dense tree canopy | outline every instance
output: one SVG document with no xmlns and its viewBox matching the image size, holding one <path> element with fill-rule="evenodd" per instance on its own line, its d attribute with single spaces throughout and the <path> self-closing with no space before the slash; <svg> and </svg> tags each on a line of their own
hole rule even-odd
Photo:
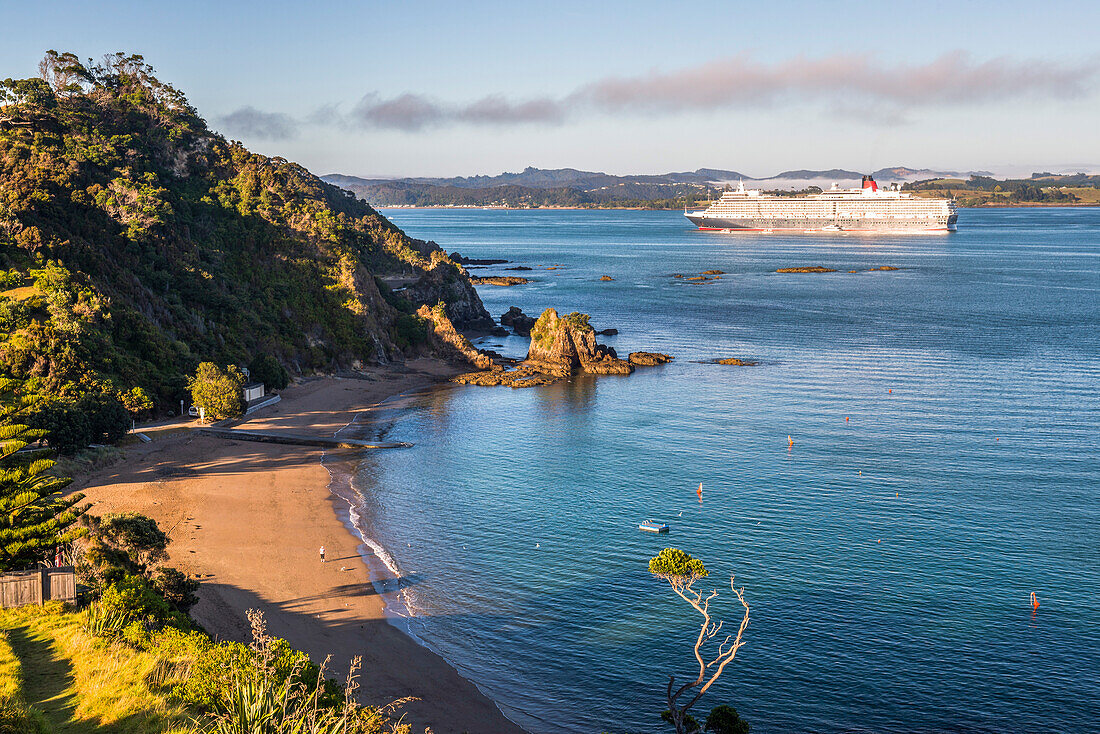
<svg viewBox="0 0 1100 734">
<path fill-rule="evenodd" d="M 86 509 L 78 505 L 84 495 L 76 494 L 64 498 L 60 492 L 70 481 L 46 473 L 55 464 L 40 450 L 28 450 L 28 445 L 42 437 L 44 431 L 32 429 L 18 422 L 23 411 L 35 401 L 18 393 L 16 384 L 9 380 L 0 380 L 0 572 L 30 568 L 40 562 L 52 560 L 56 549 L 72 541 L 80 532 L 75 523 Z"/>
<path fill-rule="evenodd" d="M 681 550 L 673 548 L 665 548 L 656 556 L 649 561 L 649 572 L 662 577 L 691 579 L 706 577 L 708 573 L 702 561 L 693 557 Z"/>
<path fill-rule="evenodd" d="M 396 338 L 397 320 L 420 305 L 382 293 L 374 276 L 399 275 L 428 283 L 411 290 L 431 300 L 464 301 L 473 319 L 487 315 L 464 273 L 433 244 L 411 240 L 366 204 L 287 160 L 257 155 L 211 131 L 180 91 L 158 79 L 140 55 L 113 54 L 96 63 L 51 50 L 41 65 L 41 78 L 0 80 L 0 375 L 16 378 L 67 408 L 86 393 L 111 397 L 137 412 L 149 410 L 147 400 L 134 400 L 136 387 L 160 410 L 169 409 L 186 396 L 186 377 L 203 361 L 242 364 L 263 353 L 296 371 L 345 367 L 382 357 L 399 357 L 410 341 Z"/>
<path fill-rule="evenodd" d="M 202 410 L 205 418 L 218 420 L 240 416 L 244 409 L 242 390 L 245 380 L 243 373 L 233 366 L 223 369 L 212 363 L 205 362 L 200 364 L 189 384 L 193 404 Z"/>
</svg>

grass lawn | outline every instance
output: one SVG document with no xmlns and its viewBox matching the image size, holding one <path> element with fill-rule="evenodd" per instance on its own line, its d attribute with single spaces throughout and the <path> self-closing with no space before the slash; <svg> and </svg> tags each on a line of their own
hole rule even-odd
<svg viewBox="0 0 1100 734">
<path fill-rule="evenodd" d="M 102 733 L 137 734 L 192 731 L 194 727 L 185 708 L 169 700 L 167 690 L 158 684 L 159 660 L 151 654 L 134 650 L 122 644 L 105 642 L 88 635 L 82 628 L 79 614 L 62 612 L 56 607 L 31 607 L 0 611 L 0 708 L 16 697 L 40 713 L 48 732 L 80 734 Z"/>
</svg>

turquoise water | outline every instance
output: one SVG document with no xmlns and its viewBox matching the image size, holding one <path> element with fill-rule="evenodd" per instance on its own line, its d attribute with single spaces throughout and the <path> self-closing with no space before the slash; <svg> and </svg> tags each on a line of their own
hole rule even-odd
<svg viewBox="0 0 1100 734">
<path fill-rule="evenodd" d="M 676 355 L 671 365 L 535 389 L 452 387 L 420 395 L 411 410 L 390 414 L 378 431 L 415 449 L 370 455 L 355 478 L 366 526 L 405 576 L 394 606 L 410 615 L 409 626 L 533 732 L 657 732 L 667 674 L 690 674 L 696 622 L 690 609 L 646 573 L 647 559 L 669 544 L 704 559 L 719 590 L 733 573 L 752 610 L 746 645 L 699 708 L 732 703 L 757 732 L 1100 731 L 1100 467 L 1100 209 L 1018 209 L 963 212 L 958 233 L 944 236 L 736 235 L 697 232 L 676 212 L 392 210 L 385 213 L 407 232 L 472 257 L 501 257 L 532 268 L 530 286 L 479 289 L 496 318 L 513 304 L 536 316 L 544 307 L 588 312 L 596 328 L 616 327 L 620 335 L 601 339 L 621 353 L 647 348 Z M 889 265 L 898 271 L 799 275 L 775 274 L 775 268 L 821 264 L 844 271 Z M 489 337 L 480 344 L 522 356 L 526 339 Z M 640 533 L 636 524 L 650 517 L 672 524 L 668 537 Z M 721 280 L 697 284 L 670 277 L 712 269 L 726 271 Z M 703 362 L 728 355 L 761 361 L 750 369 Z M 736 620 L 727 584 L 721 611 Z M 1030 592 L 1042 603 L 1033 615 Z"/>
</svg>

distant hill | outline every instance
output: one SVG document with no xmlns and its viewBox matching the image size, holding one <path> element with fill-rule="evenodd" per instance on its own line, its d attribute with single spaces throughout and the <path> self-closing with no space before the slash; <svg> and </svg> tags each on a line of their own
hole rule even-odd
<svg viewBox="0 0 1100 734">
<path fill-rule="evenodd" d="M 425 186 L 484 189 L 502 186 L 519 186 L 532 189 L 547 189 L 570 188 L 584 191 L 627 183 L 672 184 L 683 183 L 704 184 L 712 182 L 744 178 L 743 174 L 733 171 L 713 169 L 702 169 L 692 172 L 617 176 L 600 172 L 583 171 L 571 168 L 555 169 L 541 169 L 529 167 L 518 173 L 507 172 L 494 176 L 454 177 L 450 178 L 410 177 L 394 179 L 364 178 L 339 174 L 330 174 L 322 177 L 326 182 L 341 186 L 371 186 L 394 181 Z"/>
<path fill-rule="evenodd" d="M 942 178 L 959 176 L 961 174 L 956 171 L 941 171 L 929 169 L 915 169 L 898 166 L 900 167 L 883 168 L 876 171 L 872 174 L 876 179 L 891 180 L 896 181 L 933 178 Z M 988 172 L 971 172 L 979 175 Z"/>
<path fill-rule="evenodd" d="M 376 206 L 488 206 L 533 207 L 541 206 L 678 208 L 714 197 L 726 183 L 739 181 L 763 188 L 801 188 L 859 181 L 863 173 L 844 169 L 811 170 L 807 169 L 785 171 L 770 177 L 756 178 L 734 170 L 703 168 L 693 171 L 656 174 L 615 175 L 569 168 L 543 169 L 529 167 L 520 172 L 449 178 L 413 177 L 389 179 L 330 174 L 323 177 L 325 181 L 349 190 Z M 903 182 L 947 176 L 955 173 L 897 166 L 873 172 L 877 180 Z"/>
<path fill-rule="evenodd" d="M 785 171 L 774 176 L 756 180 L 763 181 L 788 180 L 789 179 L 804 180 L 827 179 L 838 180 L 859 179 L 863 175 L 857 172 L 840 169 L 816 170 L 808 170 L 803 169 L 799 170 Z"/>
</svg>

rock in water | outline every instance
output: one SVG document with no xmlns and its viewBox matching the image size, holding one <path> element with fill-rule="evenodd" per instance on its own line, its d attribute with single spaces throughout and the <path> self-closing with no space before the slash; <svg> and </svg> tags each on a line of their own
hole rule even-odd
<svg viewBox="0 0 1100 734">
<path fill-rule="evenodd" d="M 619 333 L 618 329 L 614 328 L 605 328 L 607 329 L 600 330 L 595 333 L 598 335 L 609 336 L 613 336 Z"/>
<path fill-rule="evenodd" d="M 526 363 L 537 365 L 540 371 L 557 376 L 566 376 L 580 372 L 589 372 L 595 374 L 629 374 L 634 369 L 627 361 L 618 359 L 613 349 L 596 343 L 594 329 L 588 324 L 588 315 L 575 312 L 560 317 L 555 309 L 546 309 L 531 330 L 531 343 Z"/>
<path fill-rule="evenodd" d="M 627 375 L 633 372 L 636 364 L 656 365 L 672 361 L 672 356 L 649 352 L 632 353 L 630 361 L 618 358 L 614 349 L 596 342 L 596 333 L 589 323 L 588 315 L 575 312 L 560 317 L 554 308 L 545 310 L 537 321 L 530 319 L 517 307 L 512 307 L 501 318 L 501 323 L 513 326 L 518 332 L 529 320 L 534 322 L 529 328 L 531 342 L 526 359 L 512 370 L 500 365 L 503 360 L 497 354 L 480 353 L 476 357 L 491 364 L 488 368 L 482 366 L 483 371 L 458 375 L 452 381 L 467 384 L 486 386 L 503 385 L 517 388 L 548 384 L 581 373 L 600 375 Z M 455 340 L 444 326 L 437 326 L 436 336 L 450 344 Z M 455 348 L 468 354 L 460 342 Z M 426 307 L 421 315 L 427 317 Z"/>
<path fill-rule="evenodd" d="M 776 270 L 777 273 L 830 273 L 837 272 L 837 270 L 823 267 L 824 266 L 808 266 L 802 267 L 781 268 Z"/>
<path fill-rule="evenodd" d="M 518 307 L 512 306 L 507 313 L 503 314 L 500 319 L 500 323 L 504 326 L 512 328 L 517 335 L 530 337 L 531 329 L 536 324 L 536 319 L 525 314 Z"/>
<path fill-rule="evenodd" d="M 488 259 L 466 258 L 457 252 L 452 252 L 449 257 L 451 261 L 461 265 L 477 265 L 481 266 L 505 264 L 510 261 L 503 259 Z"/>
<path fill-rule="evenodd" d="M 604 275 L 599 278 L 600 281 L 612 281 L 615 279 L 610 276 L 606 275 Z"/>
<path fill-rule="evenodd" d="M 715 360 L 715 363 L 720 365 L 735 366 L 756 366 L 759 362 L 750 360 L 743 360 L 739 358 L 722 358 Z"/>
<path fill-rule="evenodd" d="M 505 287 L 530 283 L 529 279 L 517 276 L 497 276 L 475 277 L 471 276 L 470 281 L 475 285 L 488 285 L 501 286 Z"/>
<path fill-rule="evenodd" d="M 633 352 L 628 355 L 628 361 L 635 366 L 654 366 L 667 363 L 673 360 L 672 356 L 666 354 L 647 352 Z"/>
</svg>

